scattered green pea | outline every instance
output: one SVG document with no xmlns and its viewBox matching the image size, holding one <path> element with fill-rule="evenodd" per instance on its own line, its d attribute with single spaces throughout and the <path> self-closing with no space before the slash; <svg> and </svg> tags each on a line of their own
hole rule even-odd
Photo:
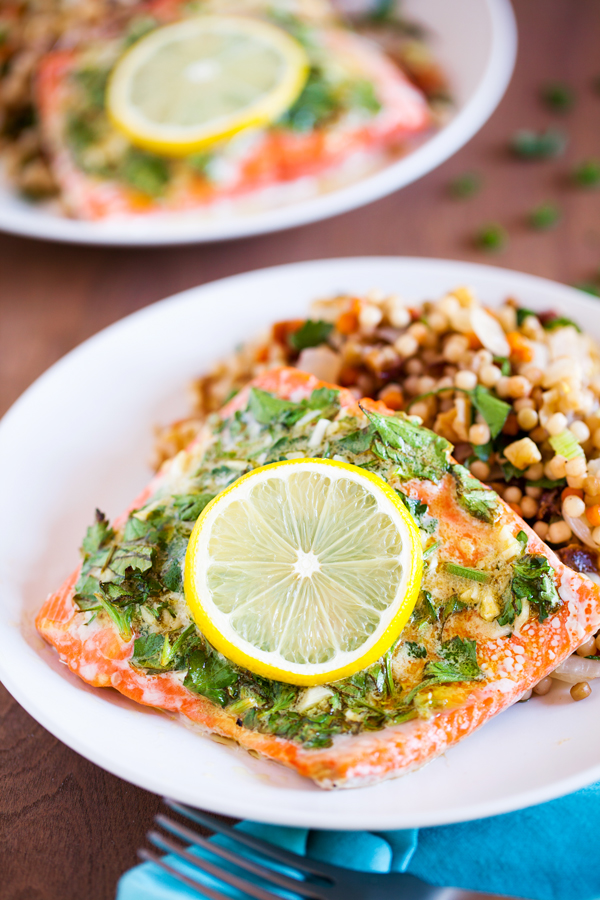
<svg viewBox="0 0 600 900">
<path fill-rule="evenodd" d="M 557 205 L 551 202 L 547 202 L 538 206 L 530 211 L 528 218 L 529 223 L 531 227 L 537 230 L 547 230 L 557 225 L 561 218 L 561 212 Z"/>
<path fill-rule="evenodd" d="M 564 132 L 554 128 L 550 128 L 543 132 L 538 132 L 528 129 L 521 129 L 514 134 L 511 143 L 511 149 L 519 157 L 525 159 L 539 159 L 554 158 L 562 155 L 566 149 L 568 140 Z"/>
<path fill-rule="evenodd" d="M 482 184 L 482 180 L 480 175 L 474 172 L 467 172 L 454 178 L 449 184 L 449 191 L 452 197 L 456 199 L 467 199 L 475 195 L 481 190 Z"/>
<path fill-rule="evenodd" d="M 478 248 L 487 252 L 498 252 L 504 249 L 508 243 L 508 235 L 505 229 L 499 223 L 488 223 L 480 228 L 475 237 L 475 243 Z"/>
<path fill-rule="evenodd" d="M 569 112 L 575 104 L 575 95 L 573 89 L 568 85 L 562 82 L 550 82 L 543 86 L 541 90 L 541 98 L 545 105 L 553 112 L 563 114 Z"/>
<path fill-rule="evenodd" d="M 596 159 L 589 159 L 579 164 L 573 169 L 572 174 L 573 179 L 577 185 L 583 188 L 594 188 L 600 186 L 600 160 Z"/>
</svg>

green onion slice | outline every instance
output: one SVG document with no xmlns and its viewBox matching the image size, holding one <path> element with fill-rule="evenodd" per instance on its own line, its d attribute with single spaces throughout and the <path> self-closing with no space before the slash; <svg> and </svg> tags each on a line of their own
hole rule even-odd
<svg viewBox="0 0 600 900">
<path fill-rule="evenodd" d="M 445 567 L 447 572 L 450 574 L 481 583 L 487 583 L 490 579 L 489 574 L 473 568 L 467 567 L 451 562 L 447 562 Z"/>
</svg>

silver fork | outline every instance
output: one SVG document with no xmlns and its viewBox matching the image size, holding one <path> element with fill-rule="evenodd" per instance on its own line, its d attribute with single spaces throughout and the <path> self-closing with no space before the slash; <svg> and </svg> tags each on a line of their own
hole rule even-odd
<svg viewBox="0 0 600 900">
<path fill-rule="evenodd" d="M 210 841 L 191 828 L 161 814 L 155 816 L 155 821 L 167 834 L 152 830 L 147 835 L 149 842 L 159 849 L 173 855 L 194 867 L 200 873 L 211 876 L 257 900 L 282 900 L 282 890 L 303 900 L 430 900 L 440 893 L 440 889 L 429 885 L 414 876 L 397 873 L 368 873 L 345 869 L 295 854 L 254 836 L 235 829 L 206 813 L 173 801 L 164 799 L 169 808 L 192 822 L 225 836 L 235 845 L 233 850 Z M 162 857 L 147 849 L 139 849 L 138 854 L 143 860 L 153 862 L 177 880 L 210 900 L 224 900 L 225 894 L 199 882 L 178 870 Z M 189 845 L 199 848 L 259 878 L 259 883 L 221 867 L 218 860 L 212 861 L 188 852 Z M 269 867 L 269 861 L 286 868 L 285 872 Z M 252 857 L 243 854 L 244 849 L 253 853 Z"/>
</svg>

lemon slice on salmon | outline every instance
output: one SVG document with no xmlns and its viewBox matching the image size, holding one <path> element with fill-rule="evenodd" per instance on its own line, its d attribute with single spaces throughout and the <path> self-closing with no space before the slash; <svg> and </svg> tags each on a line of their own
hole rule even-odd
<svg viewBox="0 0 600 900">
<path fill-rule="evenodd" d="M 308 58 L 302 46 L 282 29 L 263 21 L 237 16 L 203 15 L 159 28 L 137 42 L 117 63 L 110 78 L 107 91 L 107 111 L 112 121 L 135 145 L 166 155 L 181 156 L 195 152 L 251 126 L 262 126 L 276 119 L 293 104 L 305 84 L 309 69 Z"/>
<path fill-rule="evenodd" d="M 416 603 L 422 575 L 422 549 L 418 529 L 398 494 L 377 476 L 355 466 L 336 460 L 300 459 L 263 466 L 241 477 L 208 505 L 194 525 L 185 560 L 185 598 L 198 627 L 214 647 L 234 663 L 266 678 L 301 685 L 315 685 L 339 680 L 371 665 L 392 645 L 406 623 Z"/>
</svg>

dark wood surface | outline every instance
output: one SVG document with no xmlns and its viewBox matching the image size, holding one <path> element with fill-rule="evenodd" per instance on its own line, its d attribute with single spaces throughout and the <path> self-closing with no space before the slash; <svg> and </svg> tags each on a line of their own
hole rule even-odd
<svg viewBox="0 0 600 900">
<path fill-rule="evenodd" d="M 101 249 L 56 245 L 0 235 L 0 414 L 47 367 L 81 341 L 117 319 L 174 292 L 227 275 L 274 264 L 314 258 L 361 255 L 421 255 L 490 262 L 574 284 L 600 277 L 600 191 L 584 191 L 568 185 L 569 168 L 579 160 L 600 155 L 600 94 L 591 85 L 600 75 L 600 1 L 590 0 L 515 0 L 520 36 L 519 58 L 511 86 L 496 113 L 469 145 L 438 170 L 400 192 L 363 209 L 321 223 L 282 233 L 214 246 L 143 250 Z M 109 775 L 63 745 L 28 716 L 0 685 L 0 900 L 108 900 L 113 897 L 118 876 L 135 862 L 135 851 L 159 806 L 158 798 Z M 507 150 L 508 140 L 518 127 L 542 128 L 558 123 L 571 136 L 568 151 L 562 159 L 538 163 L 516 161 Z M 568 81 L 577 92 L 577 106 L 567 117 L 552 116 L 539 102 L 539 86 L 551 79 Z M 504 252 L 488 257 L 473 246 L 472 235 L 487 221 L 501 222 L 508 230 L 511 241 Z M 525 225 L 529 209 L 551 198 L 564 210 L 561 224 L 552 232 L 536 233 Z M 455 175 L 474 170 L 482 174 L 485 186 L 476 198 L 461 202 L 449 198 L 447 185 Z"/>
</svg>

